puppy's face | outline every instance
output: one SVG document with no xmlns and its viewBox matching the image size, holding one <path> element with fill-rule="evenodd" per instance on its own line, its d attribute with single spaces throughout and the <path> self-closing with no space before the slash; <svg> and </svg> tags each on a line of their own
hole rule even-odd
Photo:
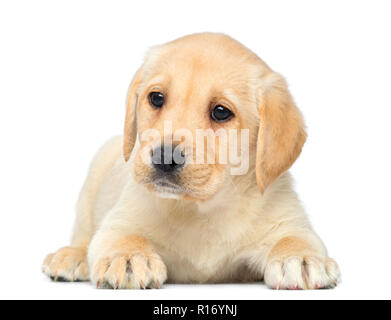
<svg viewBox="0 0 391 320">
<path fill-rule="evenodd" d="M 124 149 L 125 159 L 128 159 L 137 135 L 140 143 L 133 162 L 133 175 L 135 180 L 160 196 L 196 200 L 208 200 L 230 179 L 232 168 L 241 164 L 231 162 L 233 152 L 242 156 L 239 160 L 248 164 L 239 174 L 246 174 L 257 166 L 257 179 L 262 192 L 268 184 L 289 167 L 300 151 L 305 135 L 301 122 L 301 118 L 285 88 L 285 84 L 257 57 L 247 49 L 227 36 L 212 34 L 200 34 L 183 38 L 151 50 L 145 62 L 136 75 L 129 91 L 128 107 L 126 120 Z M 274 131 L 283 129 L 289 132 L 288 136 Z M 273 93 L 271 87 L 277 83 L 277 92 Z M 272 151 L 266 153 L 265 142 Z M 268 98 L 271 106 L 266 110 Z M 273 103 L 280 104 L 273 107 Z M 262 124 L 262 120 L 269 122 Z"/>
</svg>

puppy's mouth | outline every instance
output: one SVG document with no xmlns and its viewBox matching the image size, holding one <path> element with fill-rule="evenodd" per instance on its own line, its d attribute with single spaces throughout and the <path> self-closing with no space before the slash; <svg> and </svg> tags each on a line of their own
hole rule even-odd
<svg viewBox="0 0 391 320">
<path fill-rule="evenodd" d="M 185 192 L 184 188 L 177 184 L 171 181 L 166 178 L 160 178 L 153 181 L 152 184 L 155 190 L 159 195 L 160 196 L 164 198 L 177 198 Z"/>
</svg>

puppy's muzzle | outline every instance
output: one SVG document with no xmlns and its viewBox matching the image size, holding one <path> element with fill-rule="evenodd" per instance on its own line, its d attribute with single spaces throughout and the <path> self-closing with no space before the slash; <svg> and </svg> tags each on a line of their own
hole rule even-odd
<svg viewBox="0 0 391 320">
<path fill-rule="evenodd" d="M 170 145 L 162 145 L 156 148 L 152 152 L 152 163 L 155 170 L 161 173 L 168 174 L 172 174 L 178 172 L 184 166 L 185 162 L 185 155 L 183 150 L 180 146 Z"/>
</svg>

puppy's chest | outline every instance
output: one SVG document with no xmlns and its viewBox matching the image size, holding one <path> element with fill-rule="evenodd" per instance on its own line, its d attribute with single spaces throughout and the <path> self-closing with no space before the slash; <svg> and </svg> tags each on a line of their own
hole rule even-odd
<svg viewBox="0 0 391 320">
<path fill-rule="evenodd" d="M 247 235 L 251 227 L 250 223 L 237 221 L 234 223 L 228 219 L 201 219 L 199 220 L 188 221 L 185 223 L 162 223 L 149 238 L 154 244 L 166 263 L 170 274 L 172 275 L 171 280 L 175 282 L 188 281 L 210 281 L 213 277 L 217 281 L 223 280 L 226 276 L 220 271 L 224 269 L 224 273 L 231 273 L 237 266 L 234 262 L 235 254 L 246 245 Z M 170 270 L 176 270 L 171 274 Z"/>
</svg>

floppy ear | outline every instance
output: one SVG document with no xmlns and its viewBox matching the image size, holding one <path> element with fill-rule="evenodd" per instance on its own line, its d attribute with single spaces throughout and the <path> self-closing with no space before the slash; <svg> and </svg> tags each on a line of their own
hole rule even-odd
<svg viewBox="0 0 391 320">
<path fill-rule="evenodd" d="M 129 88 L 128 92 L 127 101 L 127 105 L 125 121 L 124 136 L 123 154 L 126 162 L 128 161 L 134 146 L 137 135 L 137 122 L 136 111 L 138 102 L 137 89 L 141 81 L 142 67 L 136 73 Z"/>
<path fill-rule="evenodd" d="M 283 78 L 277 74 L 273 73 L 269 79 L 270 84 L 265 86 L 263 91 L 261 104 L 259 108 L 260 118 L 260 125 L 258 134 L 256 164 L 256 178 L 262 195 L 267 187 L 292 165 L 299 155 L 306 138 L 305 126 L 300 112 L 296 106 L 287 88 L 287 84 Z"/>
</svg>

